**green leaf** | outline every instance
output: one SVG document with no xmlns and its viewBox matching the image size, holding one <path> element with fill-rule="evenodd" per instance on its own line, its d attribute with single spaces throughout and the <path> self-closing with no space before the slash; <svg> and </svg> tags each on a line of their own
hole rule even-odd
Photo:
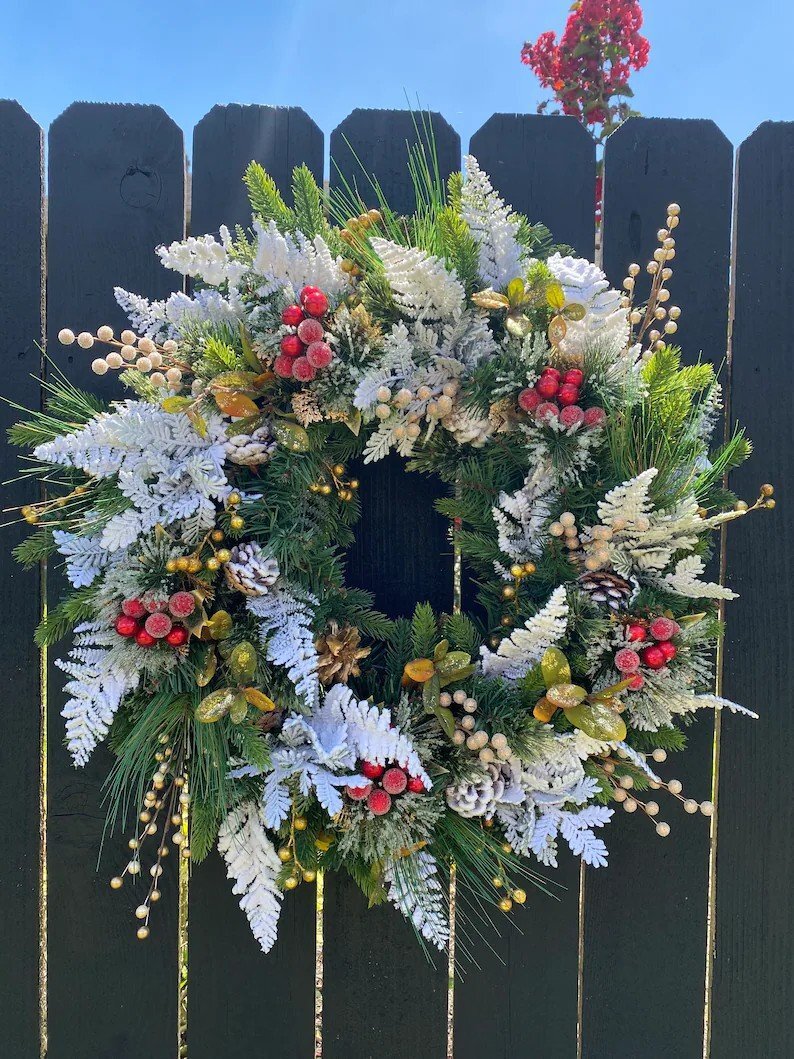
<svg viewBox="0 0 794 1059">
<path fill-rule="evenodd" d="M 240 335 L 243 354 L 246 362 L 253 371 L 257 373 L 261 372 L 262 366 L 253 349 L 248 331 L 242 322 L 240 325 Z"/>
<path fill-rule="evenodd" d="M 217 722 L 229 712 L 238 694 L 235 688 L 222 688 L 211 693 L 202 700 L 197 707 L 195 715 L 197 720 L 205 724 Z"/>
<path fill-rule="evenodd" d="M 174 395 L 164 399 L 160 405 L 165 412 L 174 414 L 186 411 L 194 402 L 194 398 L 176 395 Z"/>
<path fill-rule="evenodd" d="M 599 702 L 588 704 L 584 703 L 565 710 L 565 716 L 574 726 L 592 738 L 599 740 L 612 741 L 620 741 L 626 738 L 627 731 L 626 726 L 620 714 Z"/>
<path fill-rule="evenodd" d="M 542 675 L 547 688 L 560 684 L 569 684 L 571 680 L 571 670 L 567 659 L 561 649 L 554 647 L 549 647 L 544 653 L 540 663 Z"/>
</svg>

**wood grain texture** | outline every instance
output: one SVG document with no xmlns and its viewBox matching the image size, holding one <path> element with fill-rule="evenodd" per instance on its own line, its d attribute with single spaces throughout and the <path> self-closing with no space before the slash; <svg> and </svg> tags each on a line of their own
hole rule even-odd
<svg viewBox="0 0 794 1059">
<path fill-rule="evenodd" d="M 671 797 L 661 792 L 662 818 L 672 824 L 670 839 L 660 839 L 644 814 L 621 814 L 613 820 L 605 837 L 611 855 L 608 868 L 586 872 L 583 1050 L 586 1059 L 595 1059 L 618 1049 L 630 1052 L 642 1042 L 642 1056 L 700 1056 L 703 1025 L 709 838 L 707 819 L 687 816 Z M 681 223 L 677 229 L 671 303 L 683 307 L 676 337 L 690 363 L 701 353 L 718 368 L 726 354 L 732 182 L 732 147 L 713 122 L 666 119 L 632 119 L 611 136 L 606 145 L 603 250 L 605 272 L 613 285 L 619 287 L 631 261 L 641 264 L 643 293 L 647 278 L 644 268 L 657 244 L 656 231 L 664 225 L 667 204 L 674 201 L 681 205 Z M 714 716 L 705 712 L 688 731 L 689 746 L 679 759 L 673 754 L 661 772 L 666 779 L 681 778 L 687 797 L 710 798 Z"/>
<path fill-rule="evenodd" d="M 277 946 L 267 955 L 263 955 L 234 896 L 221 857 L 215 851 L 193 873 L 190 885 L 188 1016 L 188 1042 L 191 1059 L 241 1058 L 262 1053 L 263 1032 L 267 1032 L 267 1055 L 306 1058 L 312 1053 L 314 994 L 315 930 L 314 888 L 308 885 L 285 897 Z M 214 107 L 198 124 L 194 133 L 192 230 L 194 235 L 218 230 L 220 223 L 250 225 L 250 206 L 244 192 L 241 176 L 251 159 L 259 161 L 274 178 L 283 194 L 288 193 L 293 167 L 305 162 L 322 183 L 323 137 L 312 120 L 300 108 L 240 107 Z"/>
<path fill-rule="evenodd" d="M 95 869 L 104 825 L 103 784 L 112 761 L 108 752 L 99 748 L 85 769 L 75 770 L 63 744 L 62 673 L 50 665 L 48 713 L 48 937 L 49 1059 L 136 1059 L 143 1054 L 157 1059 L 172 1059 L 176 1047 L 177 953 L 177 894 L 170 864 L 148 942 L 137 941 L 133 913 L 146 881 L 111 892 L 107 880 L 125 860 L 126 838 L 117 833 L 108 837 L 99 872 Z M 182 133 L 159 106 L 73 104 L 52 125 L 49 137 L 48 342 L 50 356 L 75 384 L 108 397 L 122 396 L 116 376 L 97 377 L 90 372 L 91 353 L 57 344 L 57 331 L 66 325 L 77 332 L 108 323 L 118 330 L 127 323 L 113 297 L 114 283 L 156 299 L 170 294 L 180 279 L 160 266 L 153 247 L 182 237 L 184 225 L 184 158 Z M 48 584 L 50 605 L 57 601 L 65 586 L 61 575 L 52 568 Z"/>
<path fill-rule="evenodd" d="M 541 222 L 549 229 L 555 242 L 569 245 L 584 257 L 592 257 L 595 232 L 594 206 L 595 186 L 595 143 L 583 126 L 573 117 L 524 114 L 493 114 L 471 138 L 470 151 L 489 175 L 494 187 L 506 202 L 533 222 Z"/>
<path fill-rule="evenodd" d="M 559 868 L 540 871 L 553 882 L 554 898 L 528 886 L 527 904 L 496 920 L 501 936 L 491 933 L 469 946 L 475 964 L 464 958 L 455 989 L 455 1059 L 474 1059 L 485 1054 L 503 1059 L 519 1055 L 574 1056 L 577 1049 L 579 862 L 562 850 Z M 532 220 L 547 223 L 555 239 L 575 245 L 580 253 L 592 258 L 594 243 L 595 148 L 592 139 L 574 122 L 564 119 L 495 114 L 472 138 L 471 149 L 505 200 Z M 563 186 L 565 203 L 559 201 Z"/>
<path fill-rule="evenodd" d="M 437 958 L 435 967 L 426 960 L 412 930 L 392 907 L 368 911 L 362 895 L 347 877 L 337 874 L 326 878 L 324 1024 L 324 1056 L 328 1059 L 399 1059 L 411 1055 L 443 1057 L 446 1047 L 447 975 L 444 956 Z M 441 485 L 436 480 L 405 472 L 403 459 L 396 457 L 360 469 L 362 513 L 348 567 L 349 581 L 374 590 L 377 604 L 392 615 L 411 614 L 416 602 L 428 600 L 441 610 L 452 607 L 452 556 L 445 521 L 432 510 Z M 369 203 L 376 201 L 368 194 L 355 153 L 367 172 L 378 179 L 390 203 L 400 211 L 413 211 L 414 201 L 408 171 L 406 141 L 417 140 L 412 120 L 408 112 L 355 110 L 331 135 L 332 183 L 341 178 L 357 184 Z M 460 168 L 460 139 L 440 115 L 431 115 L 442 177 Z"/>
<path fill-rule="evenodd" d="M 794 868 L 794 826 L 787 798 L 794 730 L 790 691 L 794 672 L 794 627 L 791 604 L 791 581 L 794 574 L 794 510 L 789 497 L 793 475 L 794 432 L 789 397 L 794 383 L 791 337 L 794 332 L 794 123 L 764 123 L 739 147 L 731 403 L 732 417 L 745 426 L 756 447 L 751 463 L 733 474 L 731 484 L 740 497 L 755 498 L 760 481 L 774 482 L 781 494 L 775 512 L 762 512 L 729 528 L 727 550 L 728 583 L 741 597 L 727 605 L 724 675 L 724 695 L 760 712 L 759 721 L 724 714 L 721 737 L 715 954 L 711 1053 L 714 1059 L 738 1059 L 745 1056 L 791 1056 L 794 1052 L 794 949 L 792 945 L 791 891 Z"/>
<path fill-rule="evenodd" d="M 12 914 L 6 917 L 0 957 L 0 1010 L 5 1046 L 11 1055 L 37 1055 L 39 1040 L 39 775 L 41 755 L 39 655 L 31 636 L 40 614 L 40 571 L 25 571 L 11 560 L 10 550 L 27 536 L 24 522 L 3 530 L 4 559 L 0 564 L 0 598 L 13 606 L 13 619 L 7 622 L 0 649 L 3 701 L 8 705 L 4 713 L 4 744 L 7 749 L 0 772 L 0 801 L 10 809 L 5 822 L 6 854 L 0 864 L 0 889 Z M 14 249 L 0 259 L 0 363 L 2 396 L 29 408 L 39 408 L 41 357 L 39 348 L 43 329 L 42 273 L 43 251 L 42 173 L 43 142 L 41 129 L 15 101 L 0 101 L 0 226 L 7 246 Z M 3 508 L 13 508 L 37 498 L 29 481 L 22 480 L 3 487 Z M 0 447 L 0 481 L 10 481 L 22 470 L 18 451 L 7 444 Z M 1 435 L 19 416 L 4 403 L 0 407 Z M 18 511 L 4 516 L 4 524 L 18 520 Z"/>
</svg>

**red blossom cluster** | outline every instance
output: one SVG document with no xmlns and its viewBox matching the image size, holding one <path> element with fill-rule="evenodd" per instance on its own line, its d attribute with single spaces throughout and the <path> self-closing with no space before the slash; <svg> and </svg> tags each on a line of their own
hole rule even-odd
<svg viewBox="0 0 794 1059">
<path fill-rule="evenodd" d="M 553 31 L 544 32 L 535 43 L 525 42 L 521 54 L 522 62 L 530 66 L 545 88 L 551 88 L 563 114 L 575 116 L 594 133 L 601 125 L 600 140 L 631 112 L 625 98 L 632 96 L 628 83 L 630 73 L 647 66 L 650 42 L 639 33 L 644 19 L 638 0 L 578 0 L 573 6 L 559 44 Z M 541 112 L 547 108 L 545 103 L 538 108 Z"/>
</svg>

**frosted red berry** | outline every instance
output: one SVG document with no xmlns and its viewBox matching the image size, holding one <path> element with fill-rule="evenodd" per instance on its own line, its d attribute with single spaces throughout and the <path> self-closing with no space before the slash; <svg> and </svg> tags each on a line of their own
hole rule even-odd
<svg viewBox="0 0 794 1059">
<path fill-rule="evenodd" d="M 556 396 L 560 405 L 567 406 L 576 404 L 579 399 L 579 388 L 569 383 L 563 383 Z"/>
<path fill-rule="evenodd" d="M 535 388 L 527 388 L 522 390 L 518 397 L 518 404 L 524 411 L 529 413 L 534 412 L 542 400 L 540 395 Z"/>
<path fill-rule="evenodd" d="M 355 801 L 361 801 L 367 798 L 372 788 L 372 784 L 367 784 L 364 786 L 355 787 L 350 785 L 346 786 L 346 792 L 351 799 Z"/>
<path fill-rule="evenodd" d="M 614 660 L 616 668 L 622 673 L 627 674 L 635 672 L 640 667 L 640 657 L 635 651 L 630 648 L 622 648 L 616 654 Z"/>
<path fill-rule="evenodd" d="M 584 422 L 585 414 L 579 405 L 574 404 L 563 408 L 560 413 L 560 422 L 564 427 L 569 428 L 580 425 Z"/>
<path fill-rule="evenodd" d="M 153 613 L 165 611 L 167 608 L 168 603 L 167 599 L 161 599 L 154 597 L 150 597 L 144 604 L 146 609 L 149 613 Z"/>
<path fill-rule="evenodd" d="M 638 672 L 631 675 L 628 686 L 630 690 L 636 691 L 641 689 L 645 683 L 645 679 L 641 673 Z"/>
<path fill-rule="evenodd" d="M 298 304 L 288 306 L 284 309 L 281 315 L 282 322 L 286 325 L 291 326 L 297 326 L 306 318 L 303 310 Z"/>
<path fill-rule="evenodd" d="M 152 647 L 157 642 L 155 638 L 148 633 L 145 629 L 139 629 L 135 636 L 135 640 L 138 645 L 145 648 Z"/>
<path fill-rule="evenodd" d="M 140 627 L 135 618 L 129 615 L 123 614 L 116 619 L 114 626 L 115 630 L 120 636 L 127 637 L 133 637 Z"/>
<path fill-rule="evenodd" d="M 412 776 L 408 778 L 407 788 L 410 793 L 423 793 L 425 790 L 424 782 L 420 777 Z"/>
<path fill-rule="evenodd" d="M 375 788 L 369 794 L 367 798 L 367 805 L 370 810 L 375 816 L 379 816 L 387 814 L 391 808 L 392 802 L 391 796 L 386 791 L 381 788 Z"/>
<path fill-rule="evenodd" d="M 564 384 L 570 384 L 576 386 L 577 388 L 581 388 L 584 378 L 584 373 L 579 369 L 575 368 L 567 370 L 563 375 L 562 380 Z"/>
<path fill-rule="evenodd" d="M 325 334 L 322 324 L 317 320 L 313 318 L 307 318 L 300 323 L 297 329 L 297 335 L 303 343 L 307 346 L 314 342 L 321 341 Z"/>
<path fill-rule="evenodd" d="M 559 408 L 555 403 L 546 401 L 539 404 L 535 411 L 535 417 L 538 422 L 545 422 L 557 418 L 559 414 Z"/>
<path fill-rule="evenodd" d="M 647 637 L 646 629 L 642 624 L 632 623 L 626 628 L 626 635 L 629 640 L 633 642 L 643 642 Z"/>
<path fill-rule="evenodd" d="M 671 661 L 677 656 L 677 648 L 671 641 L 663 641 L 658 643 L 658 648 L 663 654 L 667 663 Z"/>
<path fill-rule="evenodd" d="M 297 357 L 304 351 L 304 345 L 297 334 L 289 334 L 282 337 L 280 344 L 281 353 L 286 356 L 291 357 Z"/>
<path fill-rule="evenodd" d="M 177 647 L 183 646 L 188 640 L 188 631 L 184 626 L 176 625 L 170 631 L 165 638 L 166 641 L 170 646 Z"/>
<path fill-rule="evenodd" d="M 670 639 L 680 631 L 680 626 L 673 619 L 662 616 L 655 619 L 650 626 L 650 633 L 653 638 L 661 641 Z"/>
<path fill-rule="evenodd" d="M 657 670 L 663 668 L 666 663 L 665 655 L 658 645 L 650 645 L 642 650 L 641 655 L 641 659 L 644 665 L 653 670 Z"/>
<path fill-rule="evenodd" d="M 541 376 L 537 383 L 535 388 L 540 396 L 545 399 L 556 397 L 560 388 L 557 378 L 549 374 Z"/>
<path fill-rule="evenodd" d="M 166 614 L 157 612 L 152 614 L 147 618 L 144 626 L 147 633 L 153 637 L 158 639 L 163 638 L 171 631 L 173 624 L 171 618 Z"/>
<path fill-rule="evenodd" d="M 292 367 L 292 373 L 294 378 L 302 382 L 306 382 L 312 380 L 316 374 L 316 370 L 306 356 L 302 356 L 294 359 Z"/>
<path fill-rule="evenodd" d="M 559 381 L 561 377 L 561 374 L 559 370 L 552 366 L 548 365 L 542 369 L 541 375 L 544 376 L 548 375 L 554 378 Z"/>
<path fill-rule="evenodd" d="M 365 761 L 360 765 L 359 770 L 363 775 L 369 779 L 374 780 L 380 779 L 385 770 L 383 765 L 367 761 Z"/>
<path fill-rule="evenodd" d="M 169 599 L 168 608 L 172 616 L 181 618 L 189 616 L 195 609 L 196 601 L 192 594 L 184 591 L 180 591 L 173 594 Z"/>
<path fill-rule="evenodd" d="M 124 615 L 134 618 L 141 618 L 146 613 L 146 609 L 143 603 L 137 598 L 123 600 L 121 607 Z"/>
<path fill-rule="evenodd" d="M 273 366 L 274 371 L 280 378 L 292 378 L 292 372 L 293 358 L 283 354 L 275 359 Z"/>
<path fill-rule="evenodd" d="M 386 770 L 382 779 L 382 787 L 391 795 L 397 795 L 404 792 L 408 784 L 408 778 L 405 772 L 401 769 L 397 767 L 392 767 Z"/>
<path fill-rule="evenodd" d="M 606 412 L 600 407 L 594 406 L 585 410 L 584 422 L 587 427 L 598 427 L 603 425 L 606 420 Z"/>
<path fill-rule="evenodd" d="M 308 349 L 306 355 L 308 362 L 316 369 L 324 369 L 330 364 L 333 358 L 333 352 L 330 346 L 324 341 L 316 341 L 311 344 Z"/>
</svg>

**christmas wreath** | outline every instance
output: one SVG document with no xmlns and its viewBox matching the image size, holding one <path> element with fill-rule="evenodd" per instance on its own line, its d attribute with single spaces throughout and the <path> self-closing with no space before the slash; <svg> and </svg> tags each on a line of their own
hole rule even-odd
<svg viewBox="0 0 794 1059">
<path fill-rule="evenodd" d="M 136 913 L 145 939 L 168 849 L 199 862 L 216 842 L 257 941 L 266 952 L 274 943 L 283 894 L 330 868 L 347 871 L 372 902 L 392 901 L 426 944 L 447 944 L 449 880 L 453 868 L 468 905 L 509 912 L 541 878 L 533 865 L 555 866 L 560 841 L 591 866 L 607 863 L 601 832 L 617 806 L 646 815 L 660 837 L 670 834 L 654 792 L 664 790 L 688 812 L 713 813 L 656 771 L 670 752 L 684 748 L 686 724 L 700 707 L 743 709 L 714 695 L 712 651 L 720 635 L 720 605 L 734 593 L 704 577 L 714 531 L 750 510 L 774 506 L 769 485 L 750 507 L 726 490 L 726 475 L 751 452 L 740 429 L 711 452 L 708 440 L 721 409 L 719 384 L 707 362 L 684 366 L 673 342 L 680 312 L 668 299 L 680 207 L 671 204 L 652 259 L 648 301 L 634 303 L 636 263 L 616 292 L 595 265 L 552 246 L 549 232 L 506 207 L 473 157 L 445 184 L 429 151 L 416 149 L 411 160 L 417 203 L 413 216 L 397 216 L 384 199 L 372 210 L 349 188 L 327 199 L 305 166 L 294 170 L 292 207 L 257 163 L 244 174 L 254 212 L 251 229 L 190 238 L 157 250 L 163 265 L 192 280 L 192 290 L 155 303 L 117 288 L 132 329 L 59 334 L 60 341 L 94 351 L 93 372 L 118 371 L 131 396 L 106 406 L 52 369 L 46 408 L 11 429 L 45 483 L 46 498 L 20 510 L 35 529 L 16 554 L 27 565 L 58 552 L 73 590 L 45 616 L 36 636 L 43 646 L 73 632 L 73 647 L 58 664 L 66 675 L 66 740 L 77 767 L 107 738 L 115 758 L 108 781 L 111 825 L 136 815 L 128 862 L 109 884 L 119 889 L 130 876 L 152 877 Z M 477 597 L 443 615 L 420 601 L 412 617 L 391 619 L 375 610 L 369 593 L 344 583 L 343 560 L 354 533 L 366 467 L 396 450 L 410 471 L 435 475 L 444 488 L 438 502 Z"/>
</svg>

